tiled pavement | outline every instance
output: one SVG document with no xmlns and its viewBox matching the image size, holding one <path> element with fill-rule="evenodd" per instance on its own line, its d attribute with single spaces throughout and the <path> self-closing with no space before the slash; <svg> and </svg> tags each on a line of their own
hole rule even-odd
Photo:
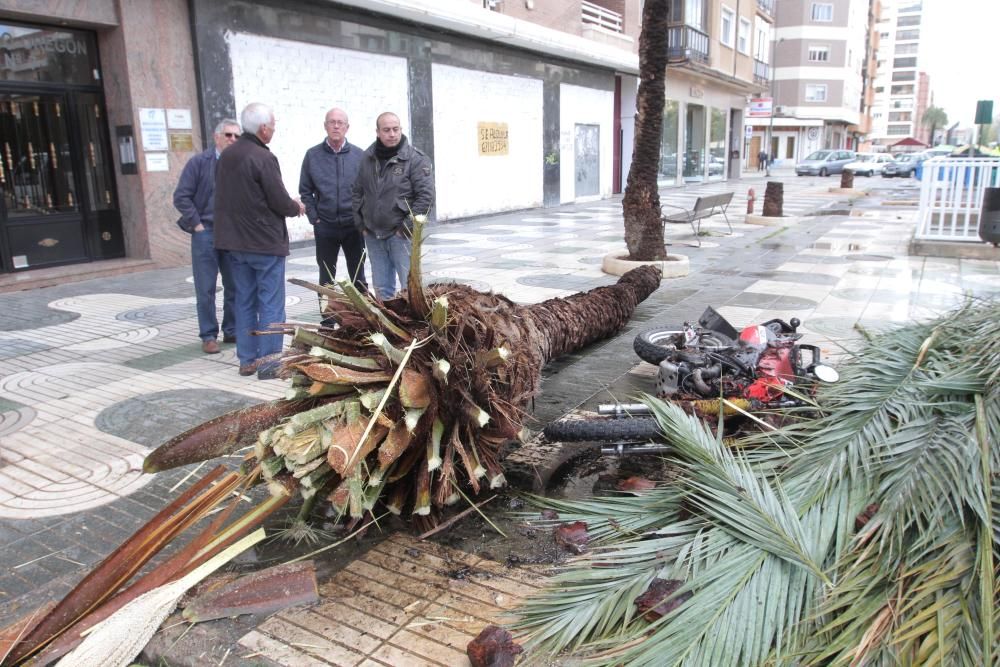
<svg viewBox="0 0 1000 667">
<path fill-rule="evenodd" d="M 233 346 L 224 344 L 222 355 L 201 355 L 189 271 L 179 267 L 0 296 L 0 488 L 0 543 L 4 544 L 0 574 L 0 625 L 67 589 L 90 567 L 164 504 L 189 470 L 149 477 L 139 473 L 141 459 L 150 448 L 186 428 L 235 407 L 282 395 L 283 383 L 238 377 Z M 663 193 L 666 203 L 691 203 L 699 193 L 736 190 L 730 214 L 736 234 L 724 236 L 725 224 L 716 218 L 703 226 L 711 233 L 697 249 L 686 225 L 668 226 L 670 249 L 690 257 L 692 275 L 666 282 L 639 308 L 628 330 L 618 337 L 550 365 L 533 414 L 541 424 L 590 399 L 625 390 L 620 382 L 634 362 L 630 340 L 642 328 L 694 319 L 710 304 L 738 326 L 771 317 L 801 318 L 808 339 L 833 356 L 855 337 L 854 322 L 872 326 L 935 314 L 958 302 L 964 293 L 1000 292 L 1000 265 L 997 261 L 907 257 L 906 246 L 914 226 L 914 209 L 877 206 L 880 199 L 913 197 L 913 183 L 858 178 L 858 187 L 871 183 L 886 189 L 855 203 L 851 215 L 805 217 L 785 228 L 759 227 L 741 223 L 748 186 L 763 194 L 764 180 L 753 175 L 744 182 L 707 184 Z M 427 241 L 424 263 L 427 279 L 452 279 L 503 293 L 518 302 L 535 302 L 612 282 L 599 268 L 604 255 L 623 248 L 620 202 L 601 202 L 522 212 L 439 225 Z M 846 198 L 828 193 L 834 179 L 784 179 L 786 213 L 847 210 Z M 289 286 L 288 318 L 316 322 L 315 295 Z M 288 276 L 316 279 L 311 248 L 301 248 L 289 259 Z"/>
</svg>

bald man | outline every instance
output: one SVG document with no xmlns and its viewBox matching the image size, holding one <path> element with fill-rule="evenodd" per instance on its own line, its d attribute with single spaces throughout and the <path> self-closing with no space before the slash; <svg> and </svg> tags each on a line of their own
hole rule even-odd
<svg viewBox="0 0 1000 667">
<path fill-rule="evenodd" d="M 301 169 L 299 191 L 309 222 L 313 225 L 320 284 L 327 285 L 333 283 L 340 251 L 343 247 L 349 275 L 357 288 L 363 292 L 367 290 L 363 258 L 364 242 L 360 232 L 355 227 L 352 208 L 352 191 L 363 156 L 363 150 L 345 140 L 349 125 L 347 113 L 340 108 L 332 108 L 326 113 L 324 124 L 326 136 L 323 141 L 306 152 Z"/>
</svg>

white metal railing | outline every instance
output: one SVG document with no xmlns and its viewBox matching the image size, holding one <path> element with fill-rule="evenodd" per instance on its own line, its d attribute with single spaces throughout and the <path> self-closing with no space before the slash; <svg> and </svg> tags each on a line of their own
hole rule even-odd
<svg viewBox="0 0 1000 667">
<path fill-rule="evenodd" d="M 582 0 L 581 4 L 582 8 L 582 23 L 589 25 L 593 25 L 614 32 L 619 33 L 623 33 L 623 18 L 621 14 L 586 0 Z"/>
<path fill-rule="evenodd" d="M 922 240 L 981 242 L 978 232 L 981 209 L 986 187 L 1000 187 L 1000 158 L 939 158 L 924 161 L 922 165 L 920 202 L 916 238 Z"/>
</svg>

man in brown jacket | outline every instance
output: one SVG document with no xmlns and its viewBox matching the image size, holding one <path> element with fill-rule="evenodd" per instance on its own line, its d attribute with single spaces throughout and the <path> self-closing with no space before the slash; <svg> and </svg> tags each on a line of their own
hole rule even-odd
<svg viewBox="0 0 1000 667">
<path fill-rule="evenodd" d="M 247 376 L 257 373 L 259 379 L 275 378 L 283 340 L 281 335 L 252 336 L 252 331 L 266 331 L 272 323 L 285 322 L 285 259 L 289 254 L 289 239 L 285 218 L 304 214 L 303 203 L 289 196 L 282 181 L 278 160 L 267 147 L 275 132 L 275 120 L 272 108 L 260 103 L 251 103 L 241 112 L 242 136 L 220 156 L 216 172 L 215 197 L 215 248 L 227 251 L 236 295 L 236 340 L 240 375 Z"/>
</svg>

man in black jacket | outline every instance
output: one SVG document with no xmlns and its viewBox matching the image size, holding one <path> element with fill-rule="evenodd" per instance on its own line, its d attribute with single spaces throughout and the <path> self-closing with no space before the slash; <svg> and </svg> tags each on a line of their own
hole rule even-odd
<svg viewBox="0 0 1000 667">
<path fill-rule="evenodd" d="M 360 232 L 355 228 L 352 209 L 352 190 L 363 155 L 362 149 L 348 142 L 345 137 L 349 126 L 347 114 L 338 107 L 327 111 L 324 124 L 327 136 L 325 140 L 307 151 L 302 164 L 299 186 L 299 191 L 309 222 L 313 225 L 320 284 L 327 285 L 333 283 L 340 249 L 343 248 L 349 274 L 358 290 L 367 291 L 363 258 L 364 243 Z"/>
<path fill-rule="evenodd" d="M 275 118 L 271 108 L 261 103 L 250 103 L 241 114 L 243 133 L 238 141 L 221 154 L 216 171 L 215 204 L 215 247 L 227 251 L 236 292 L 236 340 L 240 375 L 247 376 L 257 372 L 259 380 L 276 377 L 277 357 L 283 348 L 282 335 L 253 336 L 251 332 L 267 330 L 271 324 L 285 322 L 285 259 L 289 253 L 289 238 L 285 218 L 304 214 L 304 205 L 289 196 L 283 184 L 277 158 L 267 149 L 275 130 Z"/>
<path fill-rule="evenodd" d="M 395 296 L 397 277 L 401 288 L 405 288 L 409 271 L 413 221 L 411 215 L 428 215 L 434 203 L 435 193 L 432 165 L 429 158 L 421 151 L 410 145 L 402 133 L 398 116 L 390 112 L 384 112 L 378 116 L 376 123 L 377 139 L 365 152 L 353 192 L 353 208 L 356 227 L 363 235 L 372 270 L 372 282 L 379 298 L 385 300 Z"/>
</svg>

